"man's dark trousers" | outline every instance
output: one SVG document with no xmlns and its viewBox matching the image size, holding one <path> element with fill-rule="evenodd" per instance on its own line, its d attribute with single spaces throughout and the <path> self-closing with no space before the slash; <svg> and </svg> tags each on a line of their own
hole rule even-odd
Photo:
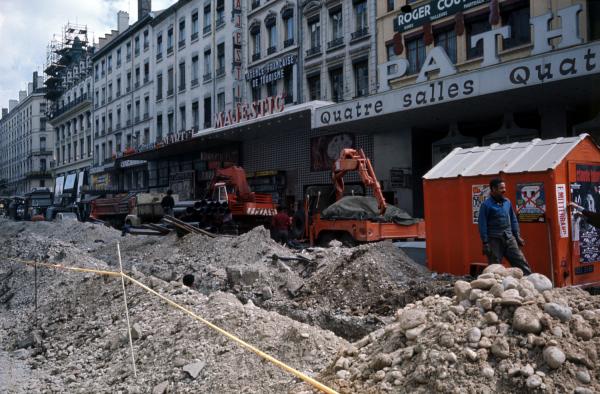
<svg viewBox="0 0 600 394">
<path fill-rule="evenodd" d="M 523 272 L 525 276 L 531 274 L 531 270 L 514 236 L 505 234 L 502 238 L 490 237 L 489 240 L 489 244 L 491 252 L 488 256 L 489 264 L 502 264 L 502 259 L 506 258 L 513 267 L 520 268 Z"/>
</svg>

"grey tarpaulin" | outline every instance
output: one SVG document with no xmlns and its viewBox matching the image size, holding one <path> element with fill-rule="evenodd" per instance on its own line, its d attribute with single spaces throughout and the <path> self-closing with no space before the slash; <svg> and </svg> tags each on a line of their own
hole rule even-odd
<svg viewBox="0 0 600 394">
<path fill-rule="evenodd" d="M 419 221 L 413 218 L 405 211 L 397 207 L 388 204 L 386 211 L 383 216 L 379 214 L 378 203 L 374 197 L 354 196 L 346 196 L 322 211 L 321 216 L 323 219 L 332 220 L 350 219 L 359 220 L 368 220 L 380 222 L 394 222 L 403 225 L 411 225 Z"/>
</svg>

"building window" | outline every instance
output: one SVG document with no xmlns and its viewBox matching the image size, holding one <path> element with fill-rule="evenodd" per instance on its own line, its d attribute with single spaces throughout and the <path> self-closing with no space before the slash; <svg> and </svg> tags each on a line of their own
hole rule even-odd
<svg viewBox="0 0 600 394">
<path fill-rule="evenodd" d="M 131 60 L 131 43 L 129 42 L 127 43 L 126 44 L 126 59 L 127 61 Z"/>
<path fill-rule="evenodd" d="M 221 112 L 225 111 L 225 93 L 223 92 L 217 94 L 217 112 Z"/>
<path fill-rule="evenodd" d="M 210 5 L 208 5 L 204 7 L 203 20 L 203 33 L 207 33 L 211 31 L 211 12 Z"/>
<path fill-rule="evenodd" d="M 261 86 L 254 86 L 256 87 L 252 87 L 252 101 L 257 101 L 261 99 Z"/>
<path fill-rule="evenodd" d="M 144 78 L 143 80 L 144 84 L 145 84 L 149 82 L 149 62 L 145 62 L 147 63 L 144 63 Z"/>
<path fill-rule="evenodd" d="M 367 1 L 362 1 L 358 2 L 355 2 L 354 6 L 356 22 L 355 31 L 358 32 L 366 31 L 368 27 L 367 12 Z"/>
<path fill-rule="evenodd" d="M 199 21 L 198 12 L 196 11 L 192 14 L 191 19 L 191 40 L 195 40 L 198 36 L 199 30 Z"/>
<path fill-rule="evenodd" d="M 217 0 L 217 4 L 216 9 L 217 13 L 216 18 L 216 26 L 218 27 L 224 24 L 224 12 L 225 8 L 224 4 L 224 0 Z"/>
<path fill-rule="evenodd" d="M 289 17 L 285 19 L 284 18 L 285 32 L 285 39 L 284 46 L 288 46 L 293 44 L 294 38 L 294 28 L 293 17 Z"/>
<path fill-rule="evenodd" d="M 253 60 L 255 60 L 260 57 L 261 47 L 261 38 L 260 29 L 256 29 L 256 30 L 252 32 L 253 56 Z"/>
<path fill-rule="evenodd" d="M 587 8 L 588 6 L 588 12 L 589 38 L 590 41 L 600 39 L 600 1 L 588 1 Z"/>
<path fill-rule="evenodd" d="M 480 40 L 475 47 L 471 47 L 471 38 L 474 36 L 484 32 L 489 31 L 491 27 L 487 19 L 477 19 L 470 21 L 466 21 L 465 25 L 466 29 L 467 47 L 467 58 L 468 60 L 484 56 L 483 55 L 483 42 Z"/>
<path fill-rule="evenodd" d="M 274 81 L 267 83 L 266 87 L 267 93 L 267 97 L 272 97 L 277 96 L 277 81 Z"/>
<path fill-rule="evenodd" d="M 40 137 L 40 149 L 41 151 L 45 151 L 46 149 L 46 138 L 44 137 Z"/>
<path fill-rule="evenodd" d="M 143 40 L 144 50 L 147 50 L 149 47 L 149 30 L 145 30 L 143 34 Z"/>
<path fill-rule="evenodd" d="M 354 73 L 355 83 L 356 97 L 359 97 L 368 95 L 368 66 L 367 61 L 362 61 L 354 64 Z"/>
<path fill-rule="evenodd" d="M 423 37 L 420 36 L 415 38 L 411 39 L 406 42 L 407 55 L 407 59 L 409 63 L 408 73 L 413 74 L 417 73 L 423 65 L 426 55 L 426 48 Z"/>
<path fill-rule="evenodd" d="M 331 93 L 331 97 L 332 101 L 337 102 L 343 101 L 343 68 L 339 67 L 341 68 L 335 69 L 330 71 Z"/>
<path fill-rule="evenodd" d="M 267 27 L 268 37 L 268 48 L 267 50 L 268 54 L 274 53 L 276 51 L 277 43 L 277 28 L 276 24 L 271 24 L 271 25 Z"/>
<path fill-rule="evenodd" d="M 343 25 L 342 12 L 341 7 L 330 13 L 331 33 L 331 38 L 334 43 L 341 40 L 340 45 L 343 41 Z"/>
<path fill-rule="evenodd" d="M 217 76 L 220 76 L 225 74 L 225 45 L 226 44 L 222 43 L 217 45 L 217 50 Z"/>
<path fill-rule="evenodd" d="M 143 114 L 144 119 L 147 119 L 149 116 L 149 96 L 145 96 L 147 97 L 144 97 L 144 116 Z"/>
<path fill-rule="evenodd" d="M 163 45 L 162 38 L 162 33 L 161 33 L 157 36 L 156 51 L 156 58 L 158 59 L 162 58 L 162 43 Z"/>
<path fill-rule="evenodd" d="M 183 47 L 185 44 L 185 20 L 181 20 L 179 23 L 179 48 Z"/>
<path fill-rule="evenodd" d="M 157 114 L 156 119 L 156 129 L 157 139 L 162 138 L 163 130 L 163 124 L 162 114 Z"/>
<path fill-rule="evenodd" d="M 211 52 L 212 51 L 208 50 L 204 52 L 204 79 L 205 81 L 210 79 L 211 77 Z"/>
<path fill-rule="evenodd" d="M 309 32 L 310 36 L 310 48 L 316 51 L 321 49 L 320 48 L 320 21 L 318 18 L 310 21 L 308 27 Z"/>
<path fill-rule="evenodd" d="M 531 43 L 530 14 L 529 1 L 523 1 L 515 5 L 503 8 L 501 14 L 502 24 L 507 25 L 511 27 L 511 33 L 510 37 L 503 40 L 503 48 L 504 50 Z"/>
<path fill-rule="evenodd" d="M 168 54 L 172 53 L 173 49 L 173 27 L 169 27 L 167 34 L 167 54 Z"/>
<path fill-rule="evenodd" d="M 453 63 L 456 64 L 457 60 L 457 40 L 455 30 L 453 26 L 443 30 L 436 31 L 434 34 L 434 39 L 435 45 L 443 48 Z"/>
<path fill-rule="evenodd" d="M 138 34 L 134 39 L 134 47 L 135 55 L 138 56 L 140 52 L 140 38 Z"/>
<path fill-rule="evenodd" d="M 210 97 L 206 97 L 204 100 L 204 126 L 205 128 L 209 128 L 211 126 L 212 122 L 212 112 L 211 105 L 212 105 Z"/>
<path fill-rule="evenodd" d="M 186 85 L 185 72 L 185 62 L 183 62 L 179 64 L 179 91 L 181 91 L 185 90 Z"/>
<path fill-rule="evenodd" d="M 186 109 L 185 105 L 184 105 L 179 108 L 179 115 L 180 131 L 182 131 L 186 130 Z"/>
<path fill-rule="evenodd" d="M 127 72 L 127 87 L 126 89 L 128 93 L 131 89 L 132 81 L 131 71 Z"/>
<path fill-rule="evenodd" d="M 288 104 L 293 102 L 293 66 L 289 66 L 284 69 L 284 93 L 283 91 L 285 103 Z"/>
<path fill-rule="evenodd" d="M 199 116 L 199 105 L 198 101 L 196 101 L 192 103 L 192 125 L 195 130 L 198 130 L 200 121 Z"/>
<path fill-rule="evenodd" d="M 168 131 L 167 129 L 168 134 L 172 134 L 173 133 L 174 117 L 173 112 L 172 112 L 167 115 L 168 125 Z"/>
<path fill-rule="evenodd" d="M 174 86 L 174 82 L 173 78 L 174 78 L 173 72 L 173 68 L 172 67 L 168 69 L 167 91 L 167 97 L 171 96 L 173 93 Z"/>
<path fill-rule="evenodd" d="M 394 4 L 395 0 L 387 0 L 387 12 L 390 12 L 394 10 Z"/>
<path fill-rule="evenodd" d="M 191 76 L 192 80 L 191 81 L 191 85 L 194 86 L 198 84 L 199 76 L 199 58 L 196 54 L 196 56 L 192 57 L 192 65 Z"/>
<path fill-rule="evenodd" d="M 108 73 L 111 73 L 112 71 L 112 55 L 110 55 L 107 57 L 107 61 Z"/>
<path fill-rule="evenodd" d="M 386 45 L 386 49 L 387 61 L 389 61 L 393 60 L 397 58 L 397 55 L 395 54 L 394 45 L 393 43 L 389 43 L 387 44 Z"/>
</svg>

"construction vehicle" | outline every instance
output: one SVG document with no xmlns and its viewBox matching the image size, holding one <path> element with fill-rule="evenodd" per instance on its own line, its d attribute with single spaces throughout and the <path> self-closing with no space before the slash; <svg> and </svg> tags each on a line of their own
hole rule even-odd
<svg viewBox="0 0 600 394">
<path fill-rule="evenodd" d="M 335 193 L 335 199 L 338 203 L 352 200 L 352 196 L 344 196 L 345 187 L 343 177 L 350 171 L 357 171 L 362 182 L 365 187 L 371 188 L 376 203 L 369 207 L 369 197 L 359 197 L 354 200 L 358 202 L 354 208 L 355 212 L 348 216 L 327 216 L 323 214 L 326 210 L 319 211 L 319 203 L 320 195 L 314 196 L 307 195 L 305 202 L 305 233 L 311 244 L 328 244 L 332 239 L 337 239 L 347 245 L 353 245 L 357 243 L 379 241 L 387 239 L 401 240 L 425 238 L 425 224 L 422 220 L 410 218 L 405 212 L 402 216 L 407 220 L 392 220 L 390 216 L 402 211 L 395 207 L 391 208 L 386 202 L 372 165 L 362 149 L 343 149 L 333 166 L 332 177 Z M 316 213 L 310 215 L 311 211 Z"/>
<path fill-rule="evenodd" d="M 39 188 L 25 194 L 25 220 L 33 220 L 35 216 L 41 216 L 41 220 L 44 220 L 45 215 L 48 208 L 52 206 L 53 200 L 53 193 L 47 188 Z M 35 219 L 40 221 L 39 217 Z"/>
</svg>

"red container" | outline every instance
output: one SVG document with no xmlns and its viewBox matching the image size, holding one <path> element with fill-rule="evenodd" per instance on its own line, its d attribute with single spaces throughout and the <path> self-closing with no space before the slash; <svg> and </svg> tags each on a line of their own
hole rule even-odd
<svg viewBox="0 0 600 394">
<path fill-rule="evenodd" d="M 476 217 L 480 203 L 487 197 L 486 187 L 491 179 L 499 176 L 506 182 L 507 190 L 506 197 L 510 199 L 518 216 L 521 235 L 526 241 L 523 251 L 533 271 L 541 273 L 550 278 L 556 286 L 600 284 L 600 231 L 576 218 L 567 204 L 574 201 L 600 213 L 600 149 L 586 133 L 579 136 L 500 145 L 494 144 L 488 147 L 457 148 L 424 176 L 425 215 L 428 265 L 431 270 L 461 275 L 468 274 L 487 263 L 487 258 L 483 255 Z"/>
</svg>

